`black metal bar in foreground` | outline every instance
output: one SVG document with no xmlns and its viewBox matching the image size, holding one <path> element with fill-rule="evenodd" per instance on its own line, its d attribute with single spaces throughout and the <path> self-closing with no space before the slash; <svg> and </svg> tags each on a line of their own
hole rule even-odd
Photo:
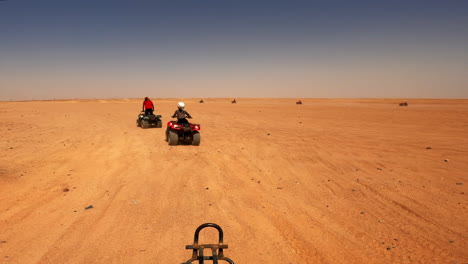
<svg viewBox="0 0 468 264">
<path fill-rule="evenodd" d="M 212 260 L 214 264 L 219 264 L 219 260 L 225 261 L 231 264 L 236 264 L 232 260 L 224 256 L 223 249 L 227 249 L 228 245 L 223 244 L 223 231 L 219 225 L 212 223 L 206 223 L 199 226 L 196 230 L 194 236 L 194 241 L 193 245 L 187 245 L 186 249 L 193 249 L 192 258 L 181 264 L 190 264 L 193 262 L 198 260 L 198 264 L 204 264 L 206 260 Z M 217 229 L 219 234 L 219 240 L 218 244 L 198 244 L 199 236 L 200 231 L 207 227 L 212 227 Z M 212 252 L 212 256 L 204 256 L 204 250 L 209 248 Z"/>
</svg>

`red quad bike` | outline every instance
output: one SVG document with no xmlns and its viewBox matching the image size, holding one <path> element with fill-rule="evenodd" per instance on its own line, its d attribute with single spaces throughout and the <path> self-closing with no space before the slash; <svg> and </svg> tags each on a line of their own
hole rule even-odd
<svg viewBox="0 0 468 264">
<path fill-rule="evenodd" d="M 177 145 L 180 143 L 190 144 L 196 146 L 200 145 L 200 124 L 184 123 L 179 123 L 176 121 L 170 121 L 167 123 L 166 136 L 166 141 L 171 145 Z"/>
</svg>

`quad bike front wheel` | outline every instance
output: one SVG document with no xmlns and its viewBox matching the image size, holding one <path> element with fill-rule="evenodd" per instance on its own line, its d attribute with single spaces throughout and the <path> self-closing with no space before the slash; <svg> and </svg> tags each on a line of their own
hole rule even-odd
<svg viewBox="0 0 468 264">
<path fill-rule="evenodd" d="M 139 127 L 141 126 L 139 120 L 136 120 L 136 124 L 138 128 Z"/>
<path fill-rule="evenodd" d="M 169 145 L 178 145 L 179 141 L 179 137 L 177 133 L 173 131 L 169 131 Z"/>
<path fill-rule="evenodd" d="M 161 128 L 162 126 L 162 121 L 160 120 L 158 120 L 156 124 L 156 128 Z"/>
</svg>

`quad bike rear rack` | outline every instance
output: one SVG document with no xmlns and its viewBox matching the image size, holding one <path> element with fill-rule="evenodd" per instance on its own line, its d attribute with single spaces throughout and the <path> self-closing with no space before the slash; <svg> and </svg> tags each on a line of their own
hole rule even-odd
<svg viewBox="0 0 468 264">
<path fill-rule="evenodd" d="M 193 245 L 186 245 L 186 249 L 193 249 L 192 258 L 181 264 L 190 264 L 198 260 L 198 264 L 204 264 L 206 260 L 212 260 L 214 264 L 219 264 L 218 260 L 223 260 L 231 264 L 236 264 L 232 260 L 224 256 L 223 249 L 227 249 L 229 245 L 223 244 L 223 231 L 219 225 L 212 223 L 206 223 L 199 226 L 196 230 L 194 236 L 194 241 Z M 212 227 L 217 229 L 219 234 L 219 240 L 218 244 L 198 244 L 199 236 L 200 231 L 207 227 Z M 212 256 L 204 256 L 204 249 L 211 249 L 212 252 Z"/>
</svg>

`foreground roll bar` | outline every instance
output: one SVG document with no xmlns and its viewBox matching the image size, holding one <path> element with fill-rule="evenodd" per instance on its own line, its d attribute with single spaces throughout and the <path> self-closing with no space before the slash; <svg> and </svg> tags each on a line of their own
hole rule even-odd
<svg viewBox="0 0 468 264">
<path fill-rule="evenodd" d="M 230 264 L 236 264 L 232 260 L 224 256 L 223 249 L 227 249 L 228 245 L 223 244 L 223 231 L 219 225 L 212 223 L 206 223 L 199 226 L 196 230 L 194 236 L 194 241 L 193 245 L 186 245 L 186 249 L 193 249 L 192 258 L 181 264 L 190 264 L 193 262 L 198 260 L 198 264 L 204 264 L 206 260 L 212 260 L 214 264 L 219 264 L 218 260 L 222 260 L 227 262 Z M 199 234 L 201 230 L 208 227 L 211 227 L 217 229 L 219 234 L 219 239 L 218 244 L 198 244 L 199 238 Z M 204 256 L 204 249 L 211 249 L 212 253 L 212 256 Z"/>
</svg>

